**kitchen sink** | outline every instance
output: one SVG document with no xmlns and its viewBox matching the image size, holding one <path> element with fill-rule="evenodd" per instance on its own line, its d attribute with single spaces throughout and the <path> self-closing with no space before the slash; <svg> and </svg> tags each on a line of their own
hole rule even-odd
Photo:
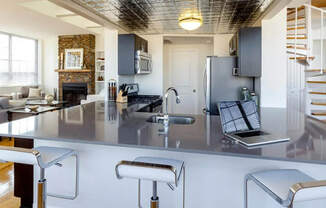
<svg viewBox="0 0 326 208">
<path fill-rule="evenodd" d="M 169 124 L 189 125 L 194 123 L 195 122 L 195 118 L 194 117 L 186 116 L 181 116 L 169 115 Z M 163 124 L 162 116 L 158 115 L 153 115 L 155 116 L 151 116 L 148 120 L 147 118 L 147 122 L 154 123 L 161 123 Z"/>
</svg>

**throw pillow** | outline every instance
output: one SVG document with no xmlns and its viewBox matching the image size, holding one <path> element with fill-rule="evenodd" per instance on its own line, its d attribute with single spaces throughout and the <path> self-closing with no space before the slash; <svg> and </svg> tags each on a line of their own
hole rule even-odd
<svg viewBox="0 0 326 208">
<path fill-rule="evenodd" d="M 29 87 L 23 86 L 25 87 L 21 87 L 20 92 L 22 93 L 22 97 L 24 98 L 28 97 L 29 91 Z"/>
<path fill-rule="evenodd" d="M 0 109 L 5 109 L 9 108 L 9 98 L 7 97 L 0 97 Z"/>
<path fill-rule="evenodd" d="M 22 93 L 22 98 L 27 98 L 29 95 L 29 89 L 32 88 L 38 88 L 38 86 L 24 86 L 20 88 L 20 92 Z"/>
<path fill-rule="evenodd" d="M 41 95 L 41 89 L 31 88 L 29 88 L 29 96 L 27 97 L 31 98 L 36 97 L 40 97 Z"/>
</svg>

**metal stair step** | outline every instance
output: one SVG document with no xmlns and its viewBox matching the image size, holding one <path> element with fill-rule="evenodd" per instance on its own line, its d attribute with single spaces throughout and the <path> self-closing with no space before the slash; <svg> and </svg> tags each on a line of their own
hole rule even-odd
<svg viewBox="0 0 326 208">
<path fill-rule="evenodd" d="M 321 71 L 320 69 L 309 69 L 305 70 L 305 72 L 321 72 Z M 322 72 L 326 72 L 326 69 L 321 70 L 324 71 Z"/>
<path fill-rule="evenodd" d="M 317 105 L 326 106 L 326 99 L 312 99 L 311 101 L 311 105 Z"/>
<path fill-rule="evenodd" d="M 305 19 L 305 16 L 300 16 L 296 18 L 288 18 L 287 21 L 290 22 L 296 20 L 296 19 L 299 20 Z"/>
<path fill-rule="evenodd" d="M 312 60 L 316 58 L 314 57 L 295 57 L 297 58 L 293 57 L 289 57 L 290 60 L 296 60 L 294 59 L 301 60 L 308 60 L 306 59 Z"/>
<path fill-rule="evenodd" d="M 326 90 L 325 92 L 319 91 L 310 91 L 309 94 L 318 95 L 326 95 Z"/>
<path fill-rule="evenodd" d="M 306 37 L 287 37 L 288 40 L 293 40 L 294 39 L 301 40 L 305 40 L 308 38 Z"/>
<path fill-rule="evenodd" d="M 291 51 L 287 51 L 288 54 L 291 54 L 299 56 L 305 56 L 308 54 L 302 53 Z"/>
<path fill-rule="evenodd" d="M 307 28 L 305 26 L 301 26 L 299 27 L 288 27 L 287 29 L 288 31 L 297 30 L 303 30 Z"/>
<path fill-rule="evenodd" d="M 296 46 L 297 47 L 289 45 L 288 44 L 287 49 L 292 49 L 303 50 L 307 50 L 307 48 L 306 47 L 302 47 Z"/>
<path fill-rule="evenodd" d="M 308 80 L 307 83 L 314 84 L 326 84 L 326 81 L 318 80 L 319 81 L 315 80 Z"/>
<path fill-rule="evenodd" d="M 326 116 L 326 110 L 311 110 L 311 114 L 315 116 Z"/>
<path fill-rule="evenodd" d="M 287 15 L 291 15 L 291 14 L 295 13 L 296 9 L 296 8 L 289 8 L 288 7 L 287 12 L 288 10 Z M 305 6 L 301 6 L 297 8 L 297 12 L 298 11 L 304 10 L 305 8 Z"/>
</svg>

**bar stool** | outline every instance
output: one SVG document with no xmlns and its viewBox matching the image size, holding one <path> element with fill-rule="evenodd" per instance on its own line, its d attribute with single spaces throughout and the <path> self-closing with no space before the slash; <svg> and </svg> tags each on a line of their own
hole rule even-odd
<svg viewBox="0 0 326 208">
<path fill-rule="evenodd" d="M 268 194 L 281 205 L 284 207 L 292 208 L 294 200 L 297 202 L 302 201 L 308 201 L 317 199 L 326 198 L 326 181 L 319 181 L 313 178 L 298 170 L 292 169 L 280 169 L 278 170 L 270 170 L 257 172 L 248 174 L 245 178 L 245 188 L 244 192 L 245 204 L 245 208 L 249 207 L 248 206 L 248 191 L 247 189 L 248 181 L 252 181 Z"/>
<path fill-rule="evenodd" d="M 178 187 L 181 174 L 183 172 L 183 183 L 182 181 L 183 189 L 183 196 L 182 203 L 184 208 L 185 204 L 185 169 L 184 162 L 182 161 L 170 159 L 153 157 L 138 157 L 133 161 L 127 161 L 123 160 L 118 163 L 115 168 L 117 178 L 120 179 L 125 178 L 129 178 L 138 179 L 138 207 L 141 208 L 141 197 L 140 193 L 141 185 L 141 180 L 149 180 L 153 182 L 153 195 L 151 198 L 151 208 L 159 208 L 159 198 L 157 194 L 157 182 L 162 182 L 167 183 L 171 190 L 174 190 L 174 186 Z"/>
<path fill-rule="evenodd" d="M 40 208 L 46 208 L 46 195 L 58 198 L 68 199 L 73 200 L 78 196 L 79 190 L 79 161 L 77 152 L 71 149 L 66 148 L 46 147 L 39 147 L 32 149 L 4 146 L 0 146 L 0 160 L 13 162 L 31 165 L 38 165 L 40 169 L 40 178 L 38 182 L 37 207 Z M 69 157 L 75 157 L 76 161 L 76 173 L 75 188 L 75 192 L 73 196 L 67 196 L 55 194 L 47 193 L 46 186 L 47 182 L 45 178 L 45 169 L 55 165 L 62 167 L 62 164 L 58 163 Z"/>
</svg>

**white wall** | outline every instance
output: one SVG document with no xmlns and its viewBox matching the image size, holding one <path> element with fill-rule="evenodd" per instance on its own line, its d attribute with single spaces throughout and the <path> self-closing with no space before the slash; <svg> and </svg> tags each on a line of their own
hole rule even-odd
<svg viewBox="0 0 326 208">
<path fill-rule="evenodd" d="M 108 88 L 108 81 L 111 79 L 118 81 L 118 31 L 116 30 L 112 30 L 104 28 L 104 41 L 105 61 L 105 78 L 106 82 L 105 83 L 105 89 L 109 89 Z M 107 90 L 105 90 L 105 99 L 108 99 L 108 94 Z"/>
<path fill-rule="evenodd" d="M 95 50 L 98 51 L 103 51 L 105 50 L 104 43 L 104 30 L 105 29 L 101 30 L 101 33 L 95 34 L 95 40 L 96 38 L 95 46 Z"/>
<path fill-rule="evenodd" d="M 221 34 L 217 35 L 214 35 L 214 55 L 217 56 L 229 56 L 229 42 L 233 35 L 234 34 Z"/>
<path fill-rule="evenodd" d="M 286 9 L 283 9 L 279 14 L 268 20 L 262 20 L 262 66 L 261 89 L 261 107 L 278 107 L 285 108 L 287 105 L 287 70 L 286 39 Z"/>
<path fill-rule="evenodd" d="M 53 94 L 53 90 L 54 88 L 58 88 L 58 72 L 54 72 L 56 71 L 54 70 L 58 68 L 58 37 L 56 36 L 52 36 L 42 40 L 42 66 L 41 64 L 42 70 L 42 84 L 42 88 L 46 94 Z"/>
</svg>

